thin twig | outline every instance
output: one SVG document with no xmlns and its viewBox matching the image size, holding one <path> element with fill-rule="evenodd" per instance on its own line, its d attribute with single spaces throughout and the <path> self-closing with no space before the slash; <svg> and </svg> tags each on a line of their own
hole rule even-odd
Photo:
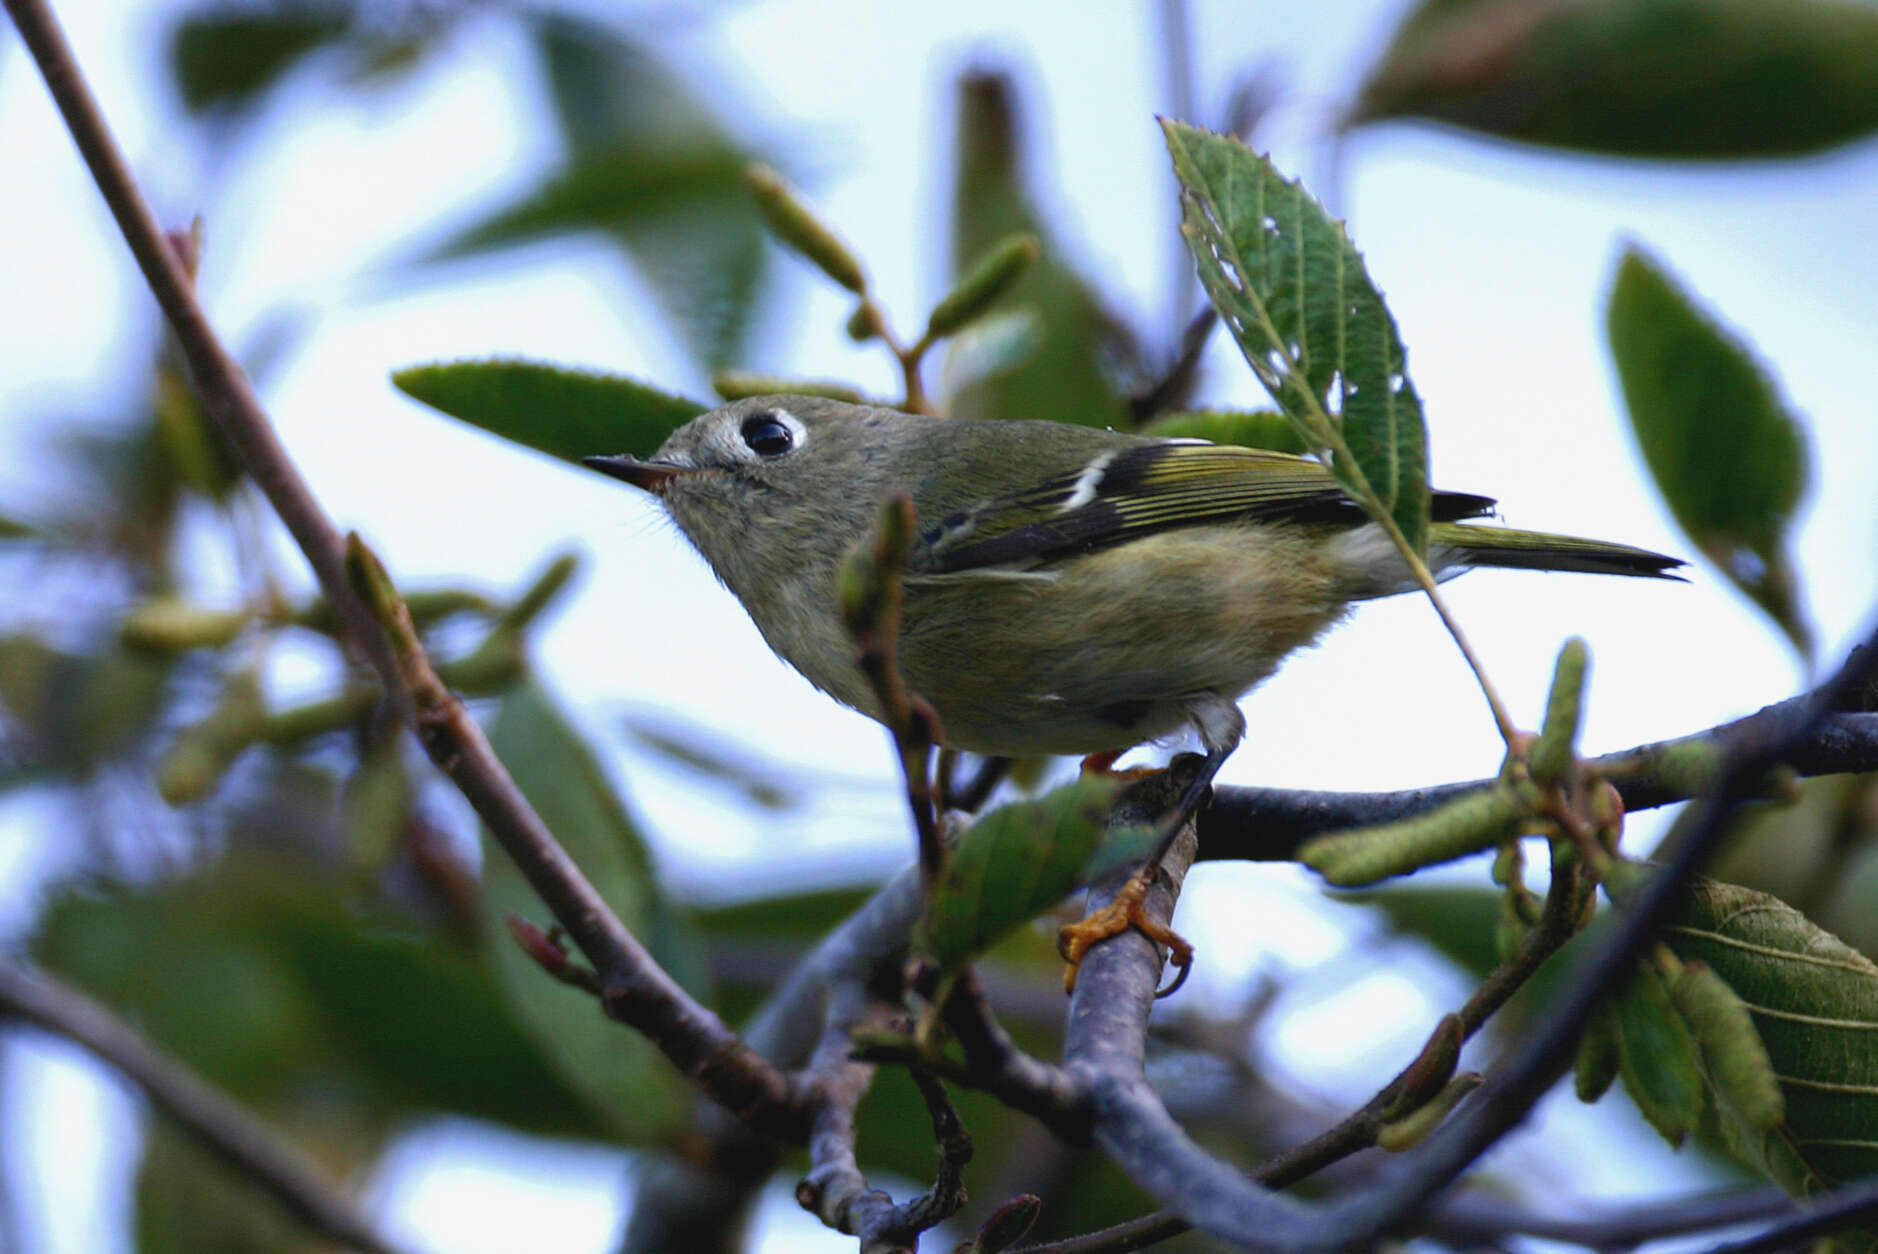
<svg viewBox="0 0 1878 1254">
<path fill-rule="evenodd" d="M 308 1227 L 340 1245 L 374 1254 L 398 1254 L 399 1248 L 376 1231 L 339 1186 L 326 1180 L 281 1137 L 232 1098 L 154 1046 L 98 1002 L 49 976 L 0 960 L 0 1019 L 17 1018 L 77 1043 L 135 1083 L 153 1103 L 218 1158 L 259 1187 Z"/>
<path fill-rule="evenodd" d="M 529 804 L 463 705 L 439 678 L 422 647 L 408 611 L 376 556 L 354 535 L 348 543 L 347 571 L 392 641 L 400 682 L 414 706 L 414 731 L 437 767 L 451 778 L 594 969 L 601 987 L 601 1004 L 609 1016 L 641 1032 L 710 1097 L 765 1133 L 799 1143 L 807 1134 L 811 1115 L 804 1094 L 672 979 L 616 915 Z"/>
<path fill-rule="evenodd" d="M 387 692 L 397 693 L 389 681 L 395 673 L 386 644 L 343 579 L 343 542 L 292 462 L 255 395 L 246 374 L 219 341 L 197 301 L 189 277 L 136 184 L 46 0 L 4 0 L 8 10 L 41 73 L 69 131 L 177 339 L 200 403 L 306 556 L 339 616 L 349 626 L 348 639 L 387 681 Z"/>
<path fill-rule="evenodd" d="M 1866 1179 L 1795 1204 L 1797 1215 L 1772 1225 L 1750 1238 L 1713 1247 L 1704 1254 L 1775 1254 L 1779 1252 L 1812 1249 L 1814 1239 L 1850 1228 L 1869 1227 L 1878 1217 L 1878 1181 Z"/>
<path fill-rule="evenodd" d="M 391 643 L 349 579 L 350 552 L 292 464 L 241 370 L 220 343 L 124 161 L 45 0 L 4 0 L 92 174 L 177 337 L 201 402 L 305 553 L 326 596 L 348 627 L 348 636 L 375 667 L 389 699 L 406 712 L 421 704 L 415 726 L 432 758 L 455 782 L 606 982 L 608 1013 L 642 1030 L 713 1098 L 778 1135 L 798 1140 L 807 1134 L 807 1113 L 783 1076 L 740 1042 L 710 1011 L 693 1000 L 650 958 L 553 838 L 491 751 L 485 737 L 436 677 L 411 631 L 395 657 Z M 409 616 L 397 602 L 402 625 L 409 631 Z M 405 682 L 423 686 L 421 698 Z"/>
<path fill-rule="evenodd" d="M 905 785 L 905 794 L 917 834 L 920 863 L 929 883 L 940 874 L 944 854 L 937 823 L 936 796 L 930 767 L 934 746 L 943 739 L 937 714 L 925 699 L 907 688 L 897 660 L 903 601 L 902 571 L 913 539 L 916 518 L 910 497 L 902 490 L 884 504 L 871 551 L 856 552 L 842 571 L 841 605 L 844 622 L 856 645 L 856 662 L 872 688 L 894 742 Z"/>
</svg>

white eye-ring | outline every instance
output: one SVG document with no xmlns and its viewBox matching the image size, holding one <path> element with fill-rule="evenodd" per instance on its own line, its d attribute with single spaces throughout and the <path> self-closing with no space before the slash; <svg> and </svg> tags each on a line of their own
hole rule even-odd
<svg viewBox="0 0 1878 1254">
<path fill-rule="evenodd" d="M 806 440 L 807 432 L 801 421 L 787 410 L 777 406 L 767 406 L 745 414 L 734 427 L 728 424 L 715 431 L 710 442 L 718 446 L 727 459 L 739 461 L 767 461 L 783 457 L 801 446 Z"/>
</svg>

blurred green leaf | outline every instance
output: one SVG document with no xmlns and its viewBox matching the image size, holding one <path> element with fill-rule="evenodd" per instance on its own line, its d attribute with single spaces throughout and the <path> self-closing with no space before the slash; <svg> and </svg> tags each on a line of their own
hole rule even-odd
<svg viewBox="0 0 1878 1254">
<path fill-rule="evenodd" d="M 1652 1126 L 1673 1146 L 1680 1146 L 1696 1125 L 1703 1103 L 1703 1087 L 1695 1039 L 1673 1003 L 1661 976 L 1654 967 L 1642 966 L 1631 980 L 1614 991 L 1608 1002 L 1615 1028 L 1619 1069 L 1627 1093 Z"/>
<path fill-rule="evenodd" d="M 1343 124 L 1348 127 L 1391 118 L 1420 117 L 1528 143 L 1635 157 L 1730 159 L 1794 156 L 1844 144 L 1878 129 L 1878 8 L 1852 0 L 1580 0 L 1425 0 L 1402 23 Z"/>
<path fill-rule="evenodd" d="M 392 382 L 408 395 L 462 421 L 525 446 L 571 462 L 587 456 L 615 454 L 650 456 L 671 432 L 707 407 L 622 376 L 580 371 L 516 358 L 420 365 L 394 372 Z"/>
<path fill-rule="evenodd" d="M 198 1144 L 165 1119 L 155 1119 L 145 1127 L 142 1160 L 136 1177 L 135 1248 L 139 1254 L 271 1254 L 301 1248 L 305 1239 L 277 1202 L 222 1162 L 212 1159 Z M 360 1131 L 377 1141 L 383 1133 Z"/>
<path fill-rule="evenodd" d="M 44 533 L 37 527 L 10 514 L 0 513 L 0 541 L 9 541 L 40 539 Z"/>
<path fill-rule="evenodd" d="M 1084 869 L 1102 843 L 1110 807 L 1120 784 L 1112 778 L 1091 774 L 1033 801 L 1015 803 L 992 811 L 973 823 L 952 849 L 915 935 L 915 947 L 950 972 L 1013 929 L 1054 905 L 1081 883 Z"/>
<path fill-rule="evenodd" d="M 1216 444 L 1233 445 L 1300 454 L 1306 452 L 1306 446 L 1284 414 L 1269 410 L 1255 411 L 1215 410 L 1169 412 L 1156 418 L 1142 429 L 1142 433 L 1167 438 L 1203 439 Z"/>
<path fill-rule="evenodd" d="M 1786 1121 L 1769 1131 L 1749 1131 L 1738 1121 L 1722 1125 L 1735 1138 L 1737 1150 L 1791 1192 L 1805 1195 L 1846 1180 L 1878 1173 L 1878 1144 L 1870 1131 L 1878 1125 L 1878 966 L 1773 897 L 1735 886 L 1703 879 L 1692 886 L 1688 906 L 1664 932 L 1665 943 L 1685 962 L 1703 961 L 1742 999 L 1757 1028 L 1786 1103 Z"/>
<path fill-rule="evenodd" d="M 29 634 L 0 635 L 0 709 L 6 713 L 8 751 L 0 765 L 0 788 L 45 774 L 71 779 L 84 777 L 149 733 L 161 712 L 171 670 L 170 659 L 114 649 L 95 654 L 66 653 Z"/>
<path fill-rule="evenodd" d="M 1026 306 L 988 315 L 951 338 L 944 362 L 941 384 L 944 394 L 953 395 L 989 383 L 1019 367 L 1040 351 L 1045 340 L 1042 320 L 1034 309 Z"/>
<path fill-rule="evenodd" d="M 584 738 L 536 680 L 518 682 L 503 698 L 490 733 L 491 744 L 544 822 L 623 922 L 677 978 L 695 987 L 702 978 L 700 948 L 663 898 L 640 836 Z M 509 938 L 503 919 L 512 912 L 546 927 L 546 910 L 511 860 L 484 828 L 482 905 L 486 951 L 509 1003 L 574 1090 L 581 1093 L 597 1116 L 629 1139 L 654 1138 L 674 1128 L 689 1104 L 686 1084 L 643 1036 L 605 1017 L 593 995 L 554 980 Z"/>
<path fill-rule="evenodd" d="M 387 1127 L 410 1112 L 444 1110 L 556 1135 L 593 1136 L 600 1128 L 511 1017 L 487 968 L 477 957 L 413 933 L 402 918 L 365 919 L 339 902 L 345 888 L 334 875 L 272 850 L 263 855 L 230 856 L 209 872 L 138 893 L 66 894 L 52 901 L 32 946 L 40 961 L 120 1009 L 154 1040 L 241 1100 L 280 1117 L 310 1105 L 365 1127 Z"/>
<path fill-rule="evenodd" d="M 211 500 L 223 501 L 242 476 L 240 464 L 197 400 L 178 365 L 166 360 L 157 369 L 157 389 L 153 407 L 157 434 L 179 480 L 190 489 Z"/>
<path fill-rule="evenodd" d="M 243 107 L 270 88 L 308 54 L 345 36 L 354 18 L 351 4 L 333 2 L 300 3 L 269 8 L 216 2 L 187 11 L 169 34 L 170 69 L 186 107 L 192 113 Z"/>
<path fill-rule="evenodd" d="M 1063 262 L 1061 246 L 1039 216 L 1026 189 L 1037 176 L 1026 165 L 1015 87 L 1004 75 L 974 71 L 960 80 L 952 256 L 955 279 L 1000 241 L 1015 233 L 1029 233 L 1042 240 L 1042 256 L 1003 296 L 1011 308 L 1030 308 L 1039 322 L 1036 346 L 1020 356 L 1005 357 L 1008 368 L 987 374 L 958 369 L 961 389 L 947 400 L 947 411 L 960 418 L 1043 419 L 1125 429 L 1133 423 L 1124 394 L 1110 374 L 1128 368 L 1133 341 L 1121 323 L 1101 306 L 1096 290 Z M 981 352 L 962 341 L 953 352 Z"/>
<path fill-rule="evenodd" d="M 1803 428 L 1746 346 L 1707 316 L 1658 264 L 1634 245 L 1626 249 L 1607 307 L 1607 331 L 1633 428 L 1647 465 L 1679 525 L 1704 554 L 1782 629 L 1806 661 L 1813 657 L 1814 637 L 1802 608 L 1796 572 L 1788 554 L 1788 535 L 1809 478 L 1809 456 Z"/>
<path fill-rule="evenodd" d="M 1420 401 L 1406 374 L 1406 354 L 1392 318 L 1344 229 L 1302 188 L 1236 139 L 1170 120 L 1162 123 L 1182 191 L 1183 234 L 1198 264 L 1201 282 L 1255 373 L 1312 451 L 1323 455 L 1344 488 L 1375 518 L 1391 517 L 1413 550 L 1425 550 L 1430 510 L 1427 439 Z"/>
<path fill-rule="evenodd" d="M 564 13 L 546 13 L 529 20 L 568 149 L 566 164 L 524 197 L 458 232 L 419 259 L 420 263 L 471 255 L 527 241 L 597 230 L 614 240 L 642 275 L 695 358 L 708 370 L 724 369 L 740 360 L 768 265 L 768 247 L 759 217 L 741 180 L 750 155 L 724 128 L 691 83 L 607 24 Z"/>
</svg>

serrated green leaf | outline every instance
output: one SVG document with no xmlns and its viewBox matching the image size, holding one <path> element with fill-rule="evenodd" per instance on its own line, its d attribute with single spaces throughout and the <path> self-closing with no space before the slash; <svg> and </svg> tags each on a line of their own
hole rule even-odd
<svg viewBox="0 0 1878 1254">
<path fill-rule="evenodd" d="M 959 389 L 946 399 L 947 412 L 963 418 L 1041 419 L 1123 429 L 1133 424 L 1123 392 L 1110 373 L 1130 355 L 1130 337 L 1117 319 L 1102 306 L 1097 291 L 1062 260 L 1063 250 L 1034 207 L 1027 188 L 1036 184 L 1038 172 L 1028 168 L 1016 89 L 1004 75 L 972 71 L 960 80 L 952 230 L 952 272 L 955 280 L 998 241 L 1021 231 L 1042 240 L 1042 257 L 1004 294 L 1009 306 L 1034 310 L 1039 334 L 1034 349 L 1008 361 L 1008 368 L 973 377 L 971 369 L 959 368 Z M 954 342 L 954 353 L 976 352 L 969 344 Z"/>
<path fill-rule="evenodd" d="M 1392 318 L 1346 233 L 1297 182 L 1283 178 L 1267 159 L 1252 152 L 1235 138 L 1165 119 L 1162 124 L 1182 194 L 1183 231 L 1206 291 L 1259 379 L 1310 449 L 1325 458 L 1345 489 L 1377 520 L 1391 519 L 1415 552 L 1425 551 L 1429 521 L 1427 435 L 1418 396 L 1406 373 L 1406 355 Z"/>
<path fill-rule="evenodd" d="M 689 944 L 688 929 L 662 897 L 641 838 L 583 736 L 535 680 L 520 681 L 503 697 L 490 733 L 491 744 L 542 819 L 626 926 L 644 941 L 675 976 L 695 983 L 697 945 Z M 685 1109 L 687 1096 L 682 1081 L 644 1037 L 605 1017 L 592 995 L 555 981 L 509 939 L 503 920 L 511 912 L 546 926 L 545 910 L 520 872 L 484 828 L 482 835 L 484 937 L 489 960 L 517 1018 L 531 1031 L 571 1088 L 584 1095 L 598 1117 L 629 1138 L 653 1137 L 673 1127 Z"/>
<path fill-rule="evenodd" d="M 1878 1034 L 1878 967 L 1777 899 L 1735 886 L 1702 879 L 1692 886 L 1688 905 L 1664 931 L 1664 941 L 1685 962 L 1703 961 L 1744 1003 L 1760 1036 L 1786 1104 L 1786 1121 L 1779 1127 L 1743 1141 L 1739 1149 L 1791 1193 L 1802 1194 L 1878 1172 Z"/>
<path fill-rule="evenodd" d="M 489 359 L 408 367 L 393 374 L 392 382 L 406 394 L 462 421 L 530 448 L 572 462 L 588 456 L 622 453 L 649 457 L 672 431 L 708 407 L 625 377 L 571 369 L 520 359 Z"/>
<path fill-rule="evenodd" d="M 1680 1146 L 1696 1124 L 1702 1108 L 1704 1090 L 1695 1038 L 1674 1005 L 1661 975 L 1653 967 L 1643 966 L 1634 977 L 1611 995 L 1609 1005 L 1615 1029 L 1619 1071 L 1629 1096 L 1653 1127 L 1673 1146 Z"/>
<path fill-rule="evenodd" d="M 1686 534 L 1724 574 L 1775 621 L 1805 659 L 1811 660 L 1815 639 L 1803 611 L 1796 572 L 1788 553 L 1789 533 L 1809 479 L 1810 458 L 1803 428 L 1745 345 L 1704 313 L 1661 267 L 1638 247 L 1630 246 L 1621 262 L 1607 308 L 1607 332 L 1638 445 L 1663 497 Z"/>
<path fill-rule="evenodd" d="M 1403 21 L 1343 124 L 1348 127 L 1391 118 L 1420 117 L 1526 143 L 1637 157 L 1731 159 L 1794 156 L 1843 144 L 1878 129 L 1878 9 L 1852 0 L 1603 0 L 1566 4 L 1543 0 L 1426 0 Z"/>
<path fill-rule="evenodd" d="M 1142 428 L 1143 433 L 1168 438 L 1198 438 L 1215 443 L 1301 454 L 1307 451 L 1305 444 L 1289 420 L 1281 413 L 1269 410 L 1247 411 L 1210 409 L 1206 410 L 1171 412 L 1158 417 Z"/>
<path fill-rule="evenodd" d="M 1090 775 L 1035 800 L 1000 807 L 974 822 L 952 850 L 916 933 L 915 946 L 947 971 L 956 969 L 1010 931 L 1058 902 L 1081 882 L 1083 870 L 1103 841 L 1109 808 L 1120 785 L 1112 778 Z"/>
</svg>

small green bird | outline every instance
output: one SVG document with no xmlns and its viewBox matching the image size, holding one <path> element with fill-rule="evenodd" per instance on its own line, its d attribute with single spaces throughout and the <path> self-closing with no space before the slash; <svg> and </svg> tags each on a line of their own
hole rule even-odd
<svg viewBox="0 0 1878 1254">
<path fill-rule="evenodd" d="M 911 494 L 918 534 L 906 565 L 899 660 L 906 683 L 935 707 L 948 746 L 995 755 L 1115 754 L 1192 726 L 1207 752 L 1193 802 L 1245 733 L 1238 699 L 1345 614 L 1352 603 L 1414 589 L 1396 549 L 1317 461 L 1284 453 L 1047 422 L 951 420 L 798 395 L 746 398 L 698 416 L 672 434 L 652 458 L 592 457 L 585 464 L 653 493 L 748 612 L 773 650 L 834 698 L 877 719 L 881 712 L 836 609 L 836 575 L 846 553 L 873 533 L 882 503 L 897 489 Z M 1463 523 L 1492 509 L 1490 497 L 1436 491 L 1427 565 L 1440 578 L 1480 565 L 1666 578 L 1680 560 L 1622 544 Z"/>
</svg>

